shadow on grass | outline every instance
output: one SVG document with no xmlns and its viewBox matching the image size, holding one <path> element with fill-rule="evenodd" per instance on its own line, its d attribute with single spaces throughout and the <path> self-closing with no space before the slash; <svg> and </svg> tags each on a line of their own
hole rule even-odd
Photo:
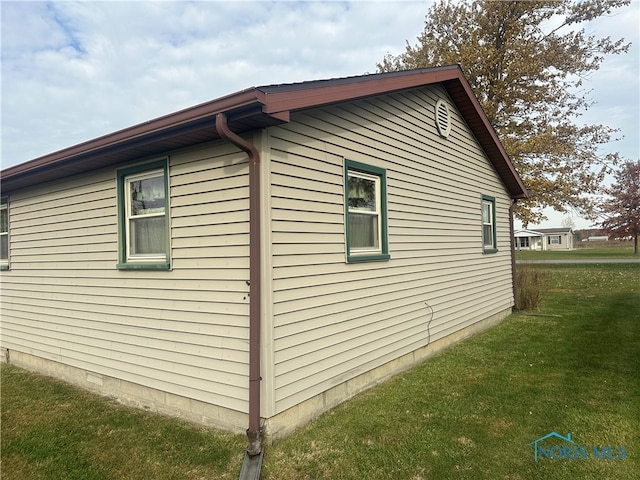
<svg viewBox="0 0 640 480">
<path fill-rule="evenodd" d="M 588 400 L 578 406 L 583 410 L 597 410 L 600 405 L 607 403 L 615 405 L 621 404 L 628 398 L 640 399 L 640 299 L 636 296 L 623 293 L 618 293 L 605 296 L 595 303 L 581 295 L 577 295 L 574 301 L 567 305 L 574 312 L 565 316 L 565 333 L 559 337 L 564 341 L 557 357 L 557 362 L 564 362 L 566 375 L 564 383 L 567 403 L 580 392 L 589 393 Z M 606 432 L 613 426 L 602 424 L 602 431 Z M 640 418 L 640 410 L 627 413 Z M 621 405 L 618 414 L 626 413 Z M 614 411 L 607 418 L 615 415 Z M 640 408 L 636 401 L 636 407 Z"/>
<path fill-rule="evenodd" d="M 140 479 L 167 480 L 172 479 L 237 478 L 244 446 L 244 436 L 227 434 L 187 423 L 174 418 L 125 407 L 107 398 L 94 395 L 51 378 L 28 372 L 11 365 L 2 364 L 2 480 L 75 480 Z"/>
<path fill-rule="evenodd" d="M 553 266 L 541 311 L 562 317 L 512 316 L 502 324 L 453 347 L 417 367 L 338 406 L 304 429 L 267 447 L 262 480 L 347 479 L 462 479 L 466 480 L 554 478 L 636 479 L 640 466 L 640 269 L 637 264 L 612 266 Z M 2 454 L 3 480 L 72 479 L 100 480 L 104 478 L 161 479 L 237 478 L 245 437 L 224 435 L 143 412 L 129 410 L 57 383 L 2 367 L 3 387 L 12 381 L 12 392 L 2 391 Z M 626 445 L 630 455 L 621 461 L 547 459 L 534 463 L 532 441 L 553 431 L 571 435 L 582 445 Z"/>
</svg>

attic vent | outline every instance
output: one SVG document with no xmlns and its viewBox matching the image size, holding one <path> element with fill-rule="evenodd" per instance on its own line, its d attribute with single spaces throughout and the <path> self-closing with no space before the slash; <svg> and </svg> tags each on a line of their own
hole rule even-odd
<svg viewBox="0 0 640 480">
<path fill-rule="evenodd" d="M 450 116 L 449 109 L 447 103 L 442 100 L 438 100 L 435 106 L 436 125 L 438 132 L 441 136 L 446 138 L 449 134 L 451 129 Z"/>
</svg>

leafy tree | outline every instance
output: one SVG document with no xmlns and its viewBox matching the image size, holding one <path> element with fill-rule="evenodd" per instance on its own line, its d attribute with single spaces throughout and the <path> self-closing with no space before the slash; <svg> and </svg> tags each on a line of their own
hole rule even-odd
<svg viewBox="0 0 640 480">
<path fill-rule="evenodd" d="M 619 238 L 632 237 L 634 241 L 634 255 L 639 255 L 638 238 L 640 234 L 640 160 L 633 162 L 626 162 L 615 175 L 617 181 L 609 190 L 610 199 L 604 202 L 601 214 L 605 219 L 600 224 L 601 228 L 614 237 Z"/>
<path fill-rule="evenodd" d="M 611 13 L 615 9 L 629 4 L 631 0 L 545 0 L 541 1 L 439 0 L 427 12 L 424 31 L 418 36 L 416 46 L 407 43 L 405 52 L 397 56 L 388 54 L 377 67 L 380 72 L 401 70 L 459 63 L 480 103 L 529 190 L 532 198 L 520 204 L 516 213 L 525 225 L 545 219 L 541 210 L 548 206 L 562 212 L 574 209 L 583 214 L 593 213 L 594 203 L 592 195 L 599 192 L 605 175 L 619 161 L 618 154 L 599 154 L 599 146 L 615 140 L 616 130 L 604 125 L 578 125 L 575 120 L 593 104 L 582 85 L 592 72 L 599 68 L 606 55 L 625 53 L 630 46 L 622 39 L 598 38 L 578 28 L 583 23 Z"/>
</svg>

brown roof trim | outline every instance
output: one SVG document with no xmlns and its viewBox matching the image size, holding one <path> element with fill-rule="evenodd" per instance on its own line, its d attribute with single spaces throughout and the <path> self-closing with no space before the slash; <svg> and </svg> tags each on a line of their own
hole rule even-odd
<svg viewBox="0 0 640 480">
<path fill-rule="evenodd" d="M 24 163 L 10 167 L 2 171 L 3 188 L 5 182 L 16 176 L 36 171 L 42 168 L 54 167 L 60 163 L 79 157 L 106 151 L 124 143 L 131 143 L 149 136 L 158 136 L 169 130 L 175 130 L 181 126 L 196 123 L 200 120 L 213 118 L 215 123 L 215 114 L 232 109 L 251 105 L 258 101 L 259 97 L 265 97 L 262 93 L 252 88 L 208 102 L 201 104 L 136 125 L 57 151 Z"/>
<path fill-rule="evenodd" d="M 528 194 L 526 187 L 516 171 L 514 166 L 479 103 L 469 84 L 461 73 L 461 76 L 443 81 L 444 86 L 478 141 L 486 153 L 514 199 L 527 198 Z"/>
<path fill-rule="evenodd" d="M 260 87 L 257 88 L 267 95 L 267 103 L 265 112 L 269 113 L 287 110 L 292 111 L 317 107 L 329 104 L 355 100 L 356 99 L 399 91 L 440 82 L 448 79 L 462 77 L 462 72 L 457 65 L 441 67 L 375 74 L 326 80 Z"/>
<path fill-rule="evenodd" d="M 513 198 L 526 198 L 527 191 L 484 113 L 458 65 L 367 75 L 251 88 L 133 126 L 38 158 L 6 169 L 1 172 L 2 191 L 6 192 L 38 183 L 150 156 L 164 154 L 179 148 L 219 138 L 215 126 L 215 115 L 225 113 L 229 119 L 229 126 L 234 132 L 239 133 L 288 122 L 292 112 L 438 83 L 442 83 L 491 161 Z"/>
</svg>

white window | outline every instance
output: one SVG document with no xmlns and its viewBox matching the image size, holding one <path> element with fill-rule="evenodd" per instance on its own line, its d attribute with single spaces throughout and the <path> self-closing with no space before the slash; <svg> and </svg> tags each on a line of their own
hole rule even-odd
<svg viewBox="0 0 640 480">
<path fill-rule="evenodd" d="M 496 235 L 495 212 L 495 198 L 490 196 L 482 195 L 481 209 L 482 227 L 482 231 L 483 253 L 495 253 L 497 250 Z"/>
<path fill-rule="evenodd" d="M 528 248 L 529 246 L 529 238 L 527 237 L 521 237 L 519 238 L 520 242 L 519 246 L 522 248 Z"/>
<path fill-rule="evenodd" d="M 7 197 L 0 198 L 0 269 L 8 269 L 9 263 L 9 227 L 8 204 Z"/>
<path fill-rule="evenodd" d="M 349 187 L 349 232 L 351 251 L 379 251 L 381 242 L 380 235 L 381 230 L 380 193 L 380 181 L 379 177 L 350 170 L 348 183 Z"/>
<path fill-rule="evenodd" d="M 561 239 L 560 235 L 551 235 L 547 238 L 549 239 L 548 243 L 551 245 L 560 245 L 561 243 Z"/>
<path fill-rule="evenodd" d="M 167 171 L 166 162 L 162 161 L 140 167 L 125 169 L 118 172 L 118 180 L 120 212 L 121 246 L 119 268 L 169 268 L 168 244 Z"/>
<path fill-rule="evenodd" d="M 388 259 L 387 227 L 386 210 L 386 175 L 383 169 L 347 160 L 345 164 L 346 222 L 348 261 L 380 260 Z"/>
<path fill-rule="evenodd" d="M 127 260 L 135 259 L 165 258 L 166 254 L 165 209 L 164 179 L 164 172 L 161 170 L 125 177 L 126 224 L 128 244 L 127 249 Z"/>
</svg>

